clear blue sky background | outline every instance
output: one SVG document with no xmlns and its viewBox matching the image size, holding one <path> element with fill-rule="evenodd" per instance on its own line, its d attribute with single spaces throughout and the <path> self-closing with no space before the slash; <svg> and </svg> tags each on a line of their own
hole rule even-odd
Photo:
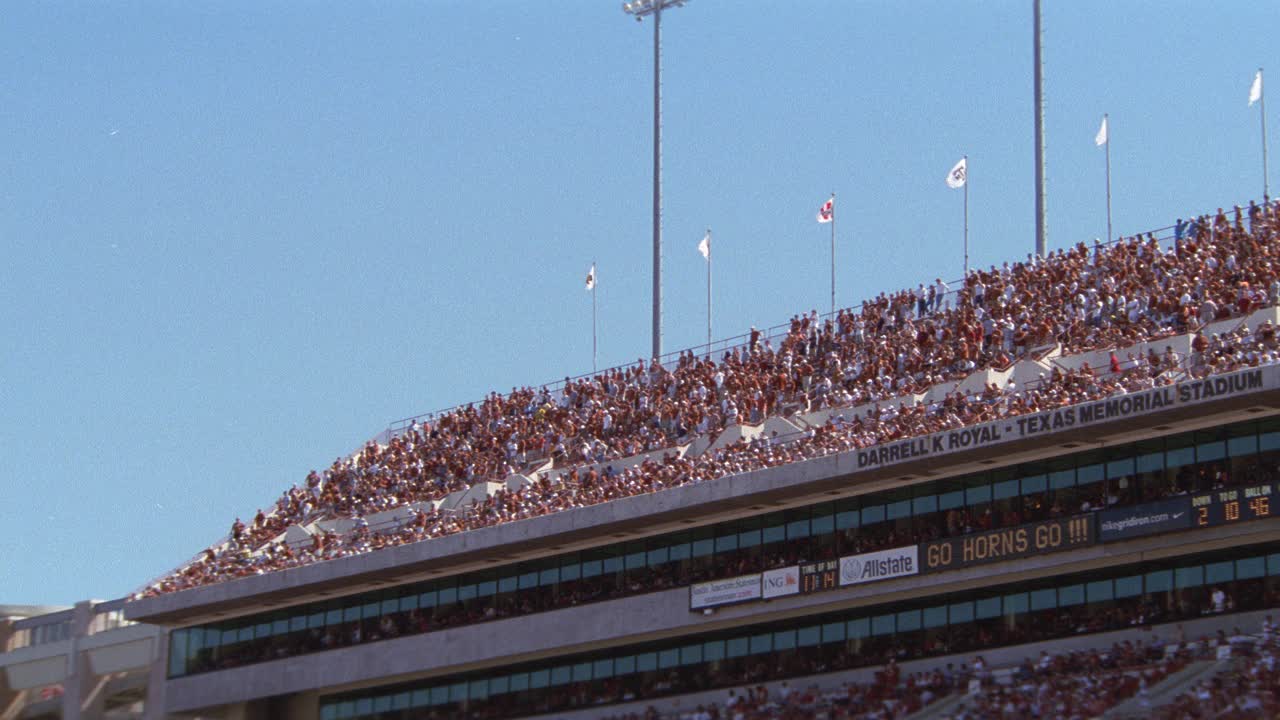
<svg viewBox="0 0 1280 720">
<path fill-rule="evenodd" d="M 120 596 L 182 562 L 306 474 L 353 450 L 396 418 L 591 369 L 590 299 L 582 284 L 592 257 L 599 261 L 600 365 L 634 361 L 650 348 L 651 26 L 629 20 L 616 2 L 391 1 L 376 3 L 7 2 L 0 14 L 0 242 L 0 492 L 0 602 L 58 602 Z M 813 214 L 830 191 L 838 192 L 838 291 L 841 304 L 961 271 L 961 193 L 944 186 L 944 174 L 963 153 L 970 156 L 971 249 L 974 266 L 1021 258 L 1034 247 L 1031 2 L 829 2 L 765 3 L 694 0 L 665 20 L 666 348 L 699 343 L 704 333 L 704 266 L 694 247 L 708 226 L 715 232 L 717 337 L 777 323 L 828 303 L 828 235 Z M 1050 248 L 1105 235 L 1103 151 L 1092 143 L 1102 113 L 1111 113 L 1115 228 L 1121 234 L 1171 224 L 1175 217 L 1261 196 L 1258 109 L 1245 103 L 1257 67 L 1280 67 L 1280 4 L 1269 2 L 1047 0 L 1044 10 Z"/>
</svg>

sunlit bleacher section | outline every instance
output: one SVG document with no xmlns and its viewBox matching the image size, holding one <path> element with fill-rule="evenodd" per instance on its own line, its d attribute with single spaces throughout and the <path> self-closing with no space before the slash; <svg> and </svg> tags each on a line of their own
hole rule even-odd
<svg viewBox="0 0 1280 720">
<path fill-rule="evenodd" d="M 1280 260 L 1275 209 L 1253 205 L 1179 224 L 1164 244 L 1153 232 L 1094 249 L 1081 245 L 1043 259 L 973 273 L 956 293 L 903 291 L 879 297 L 829 318 L 801 314 L 774 335 L 754 332 L 716 358 L 691 352 L 539 388 L 526 387 L 454 410 L 411 421 L 286 491 L 271 510 L 233 524 L 229 536 L 177 571 L 142 590 L 149 595 L 344 556 L 705 480 L 793 460 L 1033 411 L 1069 395 L 1076 402 L 1274 360 L 1275 305 L 1280 298 Z"/>
<path fill-rule="evenodd" d="M 162 689 L 165 634 L 161 628 L 128 621 L 122 611 L 124 599 L 107 602 L 86 601 L 69 608 L 0 605 L 0 718 L 125 719 L 159 716 L 153 692 Z M 155 712 L 146 716 L 149 699 Z"/>
<path fill-rule="evenodd" d="M 1106 245 L 1079 245 L 1036 260 L 974 272 L 963 282 L 883 295 L 829 317 L 810 315 L 718 345 L 508 394 L 397 423 L 349 457 L 307 478 L 177 571 L 150 584 L 123 607 L 128 618 L 168 628 L 162 660 L 164 712 L 185 717 L 381 720 L 468 718 L 834 718 L 1189 717 L 1190 696 L 1227 713 L 1269 712 L 1275 697 L 1273 613 L 1280 607 L 1280 307 L 1280 217 L 1276 208 L 1249 204 Z"/>
</svg>

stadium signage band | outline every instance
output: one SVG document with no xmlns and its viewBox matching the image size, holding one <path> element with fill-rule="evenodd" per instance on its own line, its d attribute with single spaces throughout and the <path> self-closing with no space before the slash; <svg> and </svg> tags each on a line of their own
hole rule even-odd
<svg viewBox="0 0 1280 720">
<path fill-rule="evenodd" d="M 1280 508 L 1280 485 L 1269 483 L 1255 486 L 1172 497 L 1131 507 L 1112 509 L 931 542 L 771 570 L 765 572 L 691 586 L 691 610 L 698 610 L 737 603 L 833 590 L 837 588 L 919 574 L 941 572 L 1118 541 L 1171 532 L 1233 524 L 1242 521 L 1271 518 Z"/>
<path fill-rule="evenodd" d="M 1101 542 L 1111 542 L 1161 533 L 1234 524 L 1240 522 L 1274 517 L 1280 498 L 1280 487 L 1272 482 L 1248 487 L 1213 491 L 1189 496 L 1182 495 L 1127 508 L 1121 508 L 1102 511 L 1098 518 L 1098 537 Z"/>
<path fill-rule="evenodd" d="M 832 590 L 842 587 L 913 575 L 920 573 L 918 556 L 918 545 L 843 557 L 839 559 L 786 567 L 727 579 L 690 585 L 690 610 L 695 611 L 745 602 Z"/>
<path fill-rule="evenodd" d="M 938 572 L 1072 549 L 1094 544 L 1093 519 L 1092 515 L 1078 515 L 1072 517 L 1055 519 L 1022 525 L 1017 527 L 930 542 L 924 545 L 922 554 L 924 566 L 920 572 Z"/>
<path fill-rule="evenodd" d="M 799 565 L 765 571 L 762 575 L 762 595 L 764 599 L 769 599 L 797 594 L 801 592 L 800 575 Z"/>
<path fill-rule="evenodd" d="M 762 599 L 762 578 L 760 573 L 697 584 L 690 586 L 690 610 L 697 610 Z"/>
<path fill-rule="evenodd" d="M 880 445 L 856 451 L 857 470 L 879 467 L 955 451 L 982 448 L 1062 430 L 1137 416 L 1176 406 L 1196 403 L 1280 387 L 1280 365 L 1265 368 L 1244 370 L 1213 377 L 1113 396 L 1099 401 L 1070 406 Z"/>
<path fill-rule="evenodd" d="M 913 575 L 919 573 L 918 546 L 912 545 L 893 549 L 844 557 L 840 558 L 840 572 L 839 583 L 841 587 Z"/>
</svg>

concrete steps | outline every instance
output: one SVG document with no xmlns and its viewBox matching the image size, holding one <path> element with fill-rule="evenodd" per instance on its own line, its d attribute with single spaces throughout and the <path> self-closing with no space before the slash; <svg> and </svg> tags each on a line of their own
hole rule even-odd
<svg viewBox="0 0 1280 720">
<path fill-rule="evenodd" d="M 1208 660 L 1194 662 L 1148 689 L 1145 694 L 1140 693 L 1117 705 L 1102 716 L 1106 718 L 1144 718 L 1149 716 L 1152 709 L 1170 704 L 1180 695 L 1202 680 L 1207 679 L 1229 666 L 1230 661 L 1219 661 Z"/>
<path fill-rule="evenodd" d="M 956 693 L 936 701 L 922 709 L 918 712 L 908 716 L 906 720 L 938 720 L 949 715 L 966 702 L 970 696 L 964 693 Z"/>
</svg>

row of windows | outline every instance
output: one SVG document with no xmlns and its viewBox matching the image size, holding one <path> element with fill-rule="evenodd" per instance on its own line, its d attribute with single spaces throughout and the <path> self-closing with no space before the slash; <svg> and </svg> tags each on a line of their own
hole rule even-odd
<svg viewBox="0 0 1280 720">
<path fill-rule="evenodd" d="M 33 627 L 16 631 L 6 644 L 8 652 L 25 647 L 41 645 L 66 640 L 71 636 L 71 621 L 63 621 L 43 624 Z"/>
<path fill-rule="evenodd" d="M 348 628 L 350 624 L 415 611 L 430 613 L 460 605 L 477 616 L 466 621 L 485 620 L 484 610 L 501 604 L 518 605 L 523 594 L 535 590 L 554 593 L 580 581 L 592 581 L 592 598 L 575 597 L 575 602 L 618 596 L 634 585 L 647 592 L 664 586 L 655 582 L 654 573 L 664 574 L 667 586 L 720 577 L 736 571 L 729 562 L 744 553 L 796 552 L 817 560 L 814 545 L 824 546 L 829 557 L 861 551 L 847 543 L 847 538 L 888 528 L 910 529 L 912 523 L 943 522 L 938 513 L 1008 507 L 1022 497 L 1073 505 L 1092 495 L 1095 508 L 1103 497 L 1122 504 L 1143 501 L 1143 490 L 1195 483 L 1194 471 L 1219 462 L 1227 467 L 1280 449 L 1280 420 L 1268 420 L 1167 437 L 1102 451 L 1095 451 L 889 491 L 711 526 L 512 566 L 297 607 L 289 610 L 174 632 L 170 671 L 173 676 L 225 666 L 225 658 L 208 658 L 209 650 L 262 642 L 306 631 Z M 1190 492 L 1208 487 L 1181 487 Z"/>
<path fill-rule="evenodd" d="M 791 622 L 792 626 L 770 631 L 767 627 L 741 629 L 700 641 L 670 641 L 638 651 L 624 649 L 505 672 L 468 677 L 326 701 L 322 706 L 321 720 L 344 720 L 411 708 L 444 706 L 469 701 L 484 701 L 492 696 L 541 690 L 576 683 L 610 680 L 627 675 L 660 671 L 837 643 L 845 643 L 894 636 L 911 636 L 923 631 L 994 621 L 1013 623 L 1030 614 L 1137 599 L 1206 587 L 1234 589 L 1232 583 L 1271 576 L 1280 577 L 1280 553 L 1250 555 L 1242 559 L 1216 558 L 1209 562 L 1182 561 L 1176 565 L 1137 573 L 1135 567 L 1112 569 L 1104 579 L 1062 578 L 989 591 L 954 602 L 933 604 L 890 612 L 862 610 Z"/>
</svg>

